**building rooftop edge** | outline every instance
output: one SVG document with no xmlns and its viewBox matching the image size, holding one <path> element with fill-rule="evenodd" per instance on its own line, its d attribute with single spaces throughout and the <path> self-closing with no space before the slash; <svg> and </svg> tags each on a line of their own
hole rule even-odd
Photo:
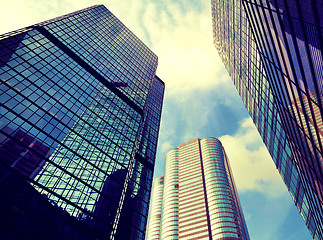
<svg viewBox="0 0 323 240">
<path fill-rule="evenodd" d="M 216 139 L 219 140 L 217 138 L 213 137 L 206 137 L 202 139 L 198 138 L 194 139 L 184 143 L 178 145 L 180 146 L 177 147 L 182 147 L 194 142 L 205 139 L 210 138 Z"/>
<path fill-rule="evenodd" d="M 158 77 L 156 73 L 155 76 L 164 86 L 165 84 L 165 83 L 159 76 Z"/>
</svg>

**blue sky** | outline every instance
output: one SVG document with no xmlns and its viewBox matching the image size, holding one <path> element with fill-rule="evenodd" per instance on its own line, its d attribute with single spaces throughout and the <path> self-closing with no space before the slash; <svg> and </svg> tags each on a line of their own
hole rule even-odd
<svg viewBox="0 0 323 240">
<path fill-rule="evenodd" d="M 36 23 L 86 7 L 96 4 L 103 4 L 109 9 L 132 31 L 158 55 L 159 63 L 157 74 L 166 84 L 166 88 L 156 163 L 155 177 L 163 175 L 164 161 L 166 152 L 182 143 L 198 137 L 202 138 L 210 136 L 217 137 L 222 141 L 230 161 L 251 239 L 262 240 L 288 239 L 295 240 L 312 239 L 304 223 L 272 161 L 238 94 L 219 57 L 212 41 L 212 26 L 210 6 L 210 0 L 203 1 L 139 0 L 115 0 L 98 2 L 90 0 L 63 0 L 59 1 L 31 0 L 3 0 L 0 4 L 0 34 Z"/>
</svg>

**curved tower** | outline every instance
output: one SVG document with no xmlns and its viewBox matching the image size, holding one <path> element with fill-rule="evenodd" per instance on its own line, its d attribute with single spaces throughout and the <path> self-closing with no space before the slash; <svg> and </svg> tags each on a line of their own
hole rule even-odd
<svg viewBox="0 0 323 240">
<path fill-rule="evenodd" d="M 179 145 L 179 147 L 168 152 L 166 158 L 163 197 L 163 205 L 153 202 L 160 201 L 160 197 L 152 196 L 150 219 L 150 224 L 148 228 L 147 240 L 158 239 L 158 237 L 153 238 L 149 233 L 154 228 L 159 229 L 154 232 L 160 231 L 160 239 L 200 239 L 248 240 L 249 236 L 239 200 L 230 167 L 227 157 L 221 143 L 218 139 L 211 137 L 201 139 L 196 139 Z M 154 213 L 157 205 L 161 207 L 160 212 L 162 212 L 160 225 L 156 226 Z M 161 194 L 155 190 L 161 186 L 154 184 L 153 194 Z"/>
<path fill-rule="evenodd" d="M 163 195 L 164 181 L 164 177 L 162 176 L 157 178 L 156 178 L 153 183 L 153 187 L 151 203 L 150 208 L 150 214 L 149 212 L 150 218 L 148 223 L 147 232 L 147 238 L 153 240 L 159 240 L 160 230 L 161 214 Z"/>
<path fill-rule="evenodd" d="M 162 209 L 162 219 L 160 227 L 161 231 L 160 232 L 160 238 L 165 240 L 172 239 L 178 239 L 178 185 L 179 187 L 178 180 L 178 149 L 173 149 L 168 152 L 166 156 L 165 168 L 164 185 L 164 191 Z"/>
</svg>

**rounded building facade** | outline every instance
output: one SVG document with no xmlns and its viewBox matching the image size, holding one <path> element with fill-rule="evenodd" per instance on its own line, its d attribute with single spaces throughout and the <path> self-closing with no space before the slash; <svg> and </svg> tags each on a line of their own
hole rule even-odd
<svg viewBox="0 0 323 240">
<path fill-rule="evenodd" d="M 218 139 L 212 137 L 208 137 L 203 139 L 196 139 L 179 145 L 179 147 L 168 152 L 166 157 L 165 168 L 164 184 L 162 192 L 162 204 L 160 204 L 160 194 L 161 190 L 154 189 L 152 193 L 159 196 L 152 196 L 152 201 L 157 201 L 158 203 L 151 202 L 152 209 L 150 216 L 150 223 L 157 220 L 154 213 L 161 212 L 161 219 L 160 224 L 149 225 L 147 239 L 176 239 L 187 240 L 191 239 L 208 240 L 212 239 L 231 240 L 250 240 L 249 236 L 239 200 L 227 156 L 221 143 Z M 160 231 L 160 235 L 153 238 L 151 232 L 152 225 L 156 232 Z M 161 188 L 156 183 L 153 188 Z M 156 206 L 161 207 L 161 210 L 155 210 Z"/>
<path fill-rule="evenodd" d="M 164 179 L 165 178 L 162 176 L 155 179 L 153 185 L 152 196 L 150 204 L 150 212 L 149 214 L 150 216 L 147 229 L 147 239 L 152 240 L 159 240 L 160 230 L 161 214 L 163 197 Z"/>
<path fill-rule="evenodd" d="M 162 216 L 161 225 L 160 238 L 165 240 L 170 239 L 178 239 L 178 149 L 173 149 L 168 152 L 166 156 L 165 168 L 164 185 L 164 192 L 162 208 Z"/>
<path fill-rule="evenodd" d="M 240 203 L 238 197 L 227 157 L 220 141 L 215 138 L 205 138 L 201 140 L 201 150 L 203 161 L 208 208 L 210 216 L 210 222 L 213 239 L 248 239 L 248 234 L 241 209 Z"/>
</svg>

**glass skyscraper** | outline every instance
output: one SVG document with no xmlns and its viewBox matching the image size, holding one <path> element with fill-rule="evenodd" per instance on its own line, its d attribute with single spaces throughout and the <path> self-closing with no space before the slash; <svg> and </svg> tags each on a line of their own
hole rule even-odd
<svg viewBox="0 0 323 240">
<path fill-rule="evenodd" d="M 252 1 L 238 0 L 212 0 L 213 34 L 215 45 L 231 77 L 278 169 L 293 199 L 314 239 L 323 239 L 323 168 L 322 101 L 323 71 L 322 49 L 323 45 L 322 34 L 322 1 L 303 1 L 293 0 L 289 1 L 271 0 Z"/>
<path fill-rule="evenodd" d="M 15 183 L 29 192 L 36 199 L 49 203 L 44 208 L 57 210 L 57 218 L 65 219 L 74 235 L 77 228 L 87 231 L 89 238 L 77 236 L 76 239 L 144 239 L 160 121 L 164 90 L 164 83 L 156 74 L 158 61 L 157 56 L 128 29 L 108 10 L 102 5 L 97 5 L 0 36 L 0 142 L 1 170 L 9 172 L 12 177 L 18 179 Z M 7 225 L 12 227 L 2 232 L 4 237 L 14 236 L 18 239 L 39 237 L 44 230 L 14 212 L 9 212 L 1 218 L 9 218 Z M 0 179 L 1 190 L 17 202 L 6 201 L 8 209 L 22 209 L 32 216 L 32 211 L 27 211 L 30 203 L 17 204 L 24 201 L 20 196 L 16 196 L 14 183 L 7 187 L 5 177 Z M 67 233 L 65 225 L 55 232 L 57 239 L 74 236 Z"/>
<path fill-rule="evenodd" d="M 228 159 L 220 141 L 212 137 L 201 139 L 196 139 L 179 145 L 179 147 L 171 150 L 166 154 L 165 171 L 165 176 L 154 180 L 148 226 L 146 240 L 169 239 L 207 239 L 248 240 L 249 236 L 230 167 Z"/>
</svg>

